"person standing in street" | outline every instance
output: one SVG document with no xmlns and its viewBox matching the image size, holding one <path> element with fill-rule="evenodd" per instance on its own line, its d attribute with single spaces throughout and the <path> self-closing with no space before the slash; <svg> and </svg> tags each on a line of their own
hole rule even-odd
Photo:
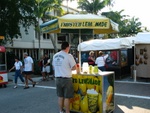
<svg viewBox="0 0 150 113">
<path fill-rule="evenodd" d="M 43 67 L 43 66 L 44 54 L 40 59 L 38 65 L 40 68 L 41 74 L 43 77 L 43 71 L 42 73 Z"/>
<path fill-rule="evenodd" d="M 28 89 L 29 88 L 28 84 L 28 80 L 30 80 L 32 82 L 33 86 L 34 87 L 36 83 L 36 82 L 33 81 L 30 76 L 34 71 L 34 65 L 33 60 L 30 56 L 29 57 L 27 52 L 26 51 L 24 54 L 24 68 L 25 80 L 26 84 L 24 88 L 24 89 Z"/>
<path fill-rule="evenodd" d="M 43 81 L 48 80 L 48 79 L 50 72 L 50 58 L 49 58 L 47 53 L 45 53 L 43 61 L 43 66 L 42 71 Z M 46 77 L 47 77 L 47 78 L 46 79 Z"/>
<path fill-rule="evenodd" d="M 15 67 L 15 84 L 14 89 L 17 88 L 17 84 L 18 76 L 23 83 L 24 83 L 24 81 L 23 77 L 21 73 L 22 73 L 22 65 L 23 67 L 21 60 L 20 62 L 18 57 L 15 57 L 15 61 L 14 65 L 9 71 L 10 73 L 12 69 L 13 70 Z"/>
<path fill-rule="evenodd" d="M 66 113 L 70 113 L 70 98 L 73 98 L 74 90 L 73 91 L 72 74 L 72 70 L 75 70 L 76 68 L 76 63 L 72 55 L 70 54 L 68 54 L 70 49 L 69 43 L 67 42 L 63 42 L 61 46 L 61 51 L 57 53 L 53 56 L 53 60 L 52 64 L 54 69 L 54 74 L 56 78 L 56 87 L 57 91 L 58 101 L 60 112 L 61 113 L 63 113 L 63 105 L 65 108 Z"/>
</svg>

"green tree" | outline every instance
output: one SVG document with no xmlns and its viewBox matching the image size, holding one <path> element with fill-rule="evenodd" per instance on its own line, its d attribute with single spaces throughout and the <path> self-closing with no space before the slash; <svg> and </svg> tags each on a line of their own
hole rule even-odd
<svg viewBox="0 0 150 113">
<path fill-rule="evenodd" d="M 79 0 L 78 4 L 79 6 L 77 7 L 83 10 L 81 11 L 86 11 L 87 13 L 98 14 L 99 10 L 100 11 L 107 6 L 109 6 L 113 5 L 113 0 Z"/>
<path fill-rule="evenodd" d="M 57 11 L 61 9 L 60 7 L 61 7 L 62 0 L 1 0 L 0 3 L 0 11 L 1 9 L 0 16 L 0 35 L 5 36 L 5 42 L 8 41 L 12 42 L 14 37 L 19 38 L 17 37 L 21 37 L 20 29 L 20 25 L 22 25 L 24 28 L 26 33 L 28 33 L 28 27 L 32 25 L 35 25 L 35 29 L 38 33 L 38 39 L 40 40 L 40 30 L 39 28 L 40 20 L 43 20 L 43 22 L 54 18 L 54 16 L 48 15 L 47 16 L 47 12 L 49 12 L 53 10 Z M 57 48 L 54 40 L 52 40 L 54 47 Z M 40 41 L 39 42 L 39 49 L 40 47 Z"/>
<path fill-rule="evenodd" d="M 128 15 L 122 15 L 122 12 L 125 10 L 120 10 L 122 11 L 117 11 L 113 12 L 113 11 L 108 12 L 104 12 L 101 14 L 109 18 L 115 22 L 119 24 L 119 33 L 115 34 L 109 34 L 109 37 L 118 37 L 116 36 L 122 37 L 135 36 L 137 33 L 142 31 L 141 28 L 141 22 L 139 22 L 139 18 L 135 18 L 135 17 L 130 18 L 130 16 Z"/>
<path fill-rule="evenodd" d="M 20 25 L 23 25 L 24 29 L 25 27 L 25 31 L 26 33 L 28 28 L 32 23 L 33 25 L 35 21 L 35 17 L 33 13 L 34 11 L 33 7 L 35 3 L 35 1 L 33 0 L 0 0 L 0 11 L 1 9 L 0 14 L 0 35 L 1 35 L 5 37 L 5 41 L 9 41 L 7 40 L 13 41 L 11 40 L 15 37 L 17 38 L 21 36 L 20 29 Z"/>
</svg>

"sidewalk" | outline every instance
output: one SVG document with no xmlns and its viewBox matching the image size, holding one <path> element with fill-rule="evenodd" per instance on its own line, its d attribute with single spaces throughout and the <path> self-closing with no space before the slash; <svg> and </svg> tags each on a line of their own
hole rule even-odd
<svg viewBox="0 0 150 113">
<path fill-rule="evenodd" d="M 150 78 L 143 78 L 137 77 L 136 81 L 134 81 L 134 78 L 132 78 L 129 76 L 126 77 L 118 80 L 115 80 L 115 82 L 120 82 L 133 83 L 141 83 L 150 84 Z M 37 82 L 40 82 L 42 79 L 42 75 L 31 75 L 32 79 Z M 15 72 L 9 72 L 8 75 L 8 80 L 10 81 L 14 81 L 14 76 Z M 20 83 L 20 79 L 18 79 L 18 83 Z"/>
<path fill-rule="evenodd" d="M 32 79 L 37 82 L 40 82 L 42 80 L 42 76 L 38 75 L 31 75 Z M 14 83 L 14 76 L 15 72 L 9 72 L 8 75 L 8 81 L 13 81 Z M 18 83 L 22 83 L 19 78 L 18 79 Z"/>
<path fill-rule="evenodd" d="M 55 80 L 53 79 L 52 81 L 51 77 L 48 78 L 48 81 L 42 81 L 42 76 L 38 75 L 31 75 L 32 79 L 32 80 L 36 82 L 36 86 L 37 85 L 43 86 L 48 87 L 46 86 L 51 87 L 55 87 Z M 8 80 L 9 82 L 13 82 L 14 84 L 14 75 L 15 73 L 14 72 L 10 72 L 9 74 L 8 72 Z M 18 77 L 18 79 L 17 83 L 23 85 L 20 79 Z M 30 86 L 31 82 L 31 81 L 28 81 Z M 51 76 L 53 75 L 49 75 Z M 23 78 L 24 78 L 24 77 L 23 76 Z"/>
</svg>

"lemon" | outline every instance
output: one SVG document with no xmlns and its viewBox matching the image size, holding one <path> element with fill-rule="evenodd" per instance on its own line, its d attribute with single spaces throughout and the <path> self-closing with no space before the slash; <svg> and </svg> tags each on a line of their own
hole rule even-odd
<svg viewBox="0 0 150 113">
<path fill-rule="evenodd" d="M 111 86 L 109 86 L 106 93 L 107 97 L 106 98 L 106 103 L 109 104 L 111 103 L 113 96 L 113 87 Z"/>
<path fill-rule="evenodd" d="M 98 78 L 100 81 L 99 91 L 102 95 L 102 85 L 103 87 L 102 83 L 103 85 L 102 76 L 98 76 Z"/>
<path fill-rule="evenodd" d="M 98 103 L 99 113 L 102 113 L 102 96 L 99 92 L 98 97 Z"/>
<path fill-rule="evenodd" d="M 80 102 L 81 112 L 86 113 L 84 112 L 88 112 L 88 104 L 87 95 L 85 96 L 83 96 Z"/>
<path fill-rule="evenodd" d="M 74 92 L 74 96 L 72 105 L 73 109 L 79 111 L 80 107 L 80 95 L 75 93 Z"/>
<path fill-rule="evenodd" d="M 73 76 L 72 74 L 73 81 L 73 85 L 75 93 L 76 91 L 77 93 L 79 85 L 78 80 L 78 76 L 79 76 L 81 75 L 74 74 Z"/>
<path fill-rule="evenodd" d="M 71 98 L 70 101 L 70 110 L 74 109 L 72 108 L 73 98 Z"/>
</svg>

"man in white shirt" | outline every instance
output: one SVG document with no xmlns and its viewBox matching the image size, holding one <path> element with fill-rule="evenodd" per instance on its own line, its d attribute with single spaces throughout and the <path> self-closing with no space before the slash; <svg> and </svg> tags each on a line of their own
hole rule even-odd
<svg viewBox="0 0 150 113">
<path fill-rule="evenodd" d="M 108 56 L 108 54 L 105 55 L 102 51 L 99 51 L 99 57 L 96 58 L 95 65 L 96 63 L 98 67 L 101 71 L 105 71 L 106 70 L 105 65 L 106 62 L 105 62 Z"/>
<path fill-rule="evenodd" d="M 36 83 L 36 82 L 33 81 L 30 76 L 34 71 L 34 67 L 33 60 L 30 56 L 29 57 L 27 52 L 25 52 L 24 55 L 24 68 L 25 80 L 26 84 L 24 88 L 24 89 L 28 89 L 29 88 L 28 84 L 28 80 L 30 80 L 32 82 L 33 86 L 34 87 Z"/>
<path fill-rule="evenodd" d="M 69 43 L 67 42 L 63 42 L 61 46 L 61 48 L 62 50 L 54 55 L 53 58 L 53 62 L 54 74 L 56 78 L 56 85 L 58 100 L 59 107 L 60 109 L 60 113 L 63 113 L 63 104 L 65 107 L 66 113 L 70 113 L 70 98 L 73 98 L 73 92 L 74 94 L 72 79 L 72 70 L 75 70 L 76 68 L 76 63 L 72 55 L 68 53 L 70 49 Z"/>
</svg>

